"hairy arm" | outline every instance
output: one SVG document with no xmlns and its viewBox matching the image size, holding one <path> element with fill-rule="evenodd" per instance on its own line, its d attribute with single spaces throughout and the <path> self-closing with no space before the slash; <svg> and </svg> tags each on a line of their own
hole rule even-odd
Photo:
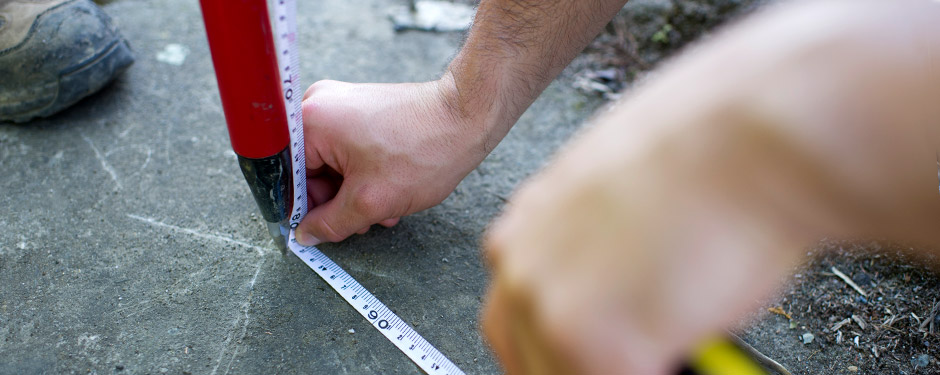
<svg viewBox="0 0 940 375">
<path fill-rule="evenodd" d="M 365 233 L 372 224 L 395 225 L 401 217 L 432 207 L 445 199 L 465 176 L 477 166 L 505 135 L 518 118 L 550 82 L 599 31 L 620 8 L 626 0 L 483 0 L 479 6 L 475 22 L 464 46 L 440 80 L 421 83 L 387 84 L 354 84 L 331 81 L 318 81 L 307 90 L 304 101 L 305 144 L 309 197 L 314 207 L 303 220 L 297 232 L 298 241 L 305 244 L 340 241 L 355 233 Z"/>
<path fill-rule="evenodd" d="M 473 123 L 482 126 L 485 133 L 484 152 L 488 153 L 505 135 L 518 118 L 548 85 L 601 30 L 624 4 L 627 0 L 482 0 L 479 6 L 472 30 L 463 48 L 451 64 L 444 78 L 445 83 L 452 82 L 455 89 L 451 102 L 459 116 L 474 119 Z"/>
<path fill-rule="evenodd" d="M 766 295 L 816 241 L 824 236 L 889 238 L 914 245 L 940 246 L 940 201 L 935 177 L 940 136 L 940 4 L 926 1 L 810 1 L 783 6 L 732 28 L 685 54 L 606 113 L 513 196 L 502 218 L 492 225 L 486 244 L 494 276 L 482 321 L 489 341 L 510 374 L 669 374 L 700 340 L 715 334 Z"/>
</svg>

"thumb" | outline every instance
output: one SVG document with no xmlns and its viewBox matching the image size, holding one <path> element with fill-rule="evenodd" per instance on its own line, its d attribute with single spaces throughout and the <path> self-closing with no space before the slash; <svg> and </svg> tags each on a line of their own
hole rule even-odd
<svg viewBox="0 0 940 375">
<path fill-rule="evenodd" d="M 311 246 L 326 242 L 340 242 L 360 230 L 369 226 L 379 221 L 374 214 L 378 211 L 366 208 L 370 205 L 363 205 L 364 200 L 360 193 L 358 197 L 350 193 L 349 182 L 347 179 L 334 198 L 312 209 L 302 220 L 295 232 L 297 241 L 303 246 Z"/>
</svg>

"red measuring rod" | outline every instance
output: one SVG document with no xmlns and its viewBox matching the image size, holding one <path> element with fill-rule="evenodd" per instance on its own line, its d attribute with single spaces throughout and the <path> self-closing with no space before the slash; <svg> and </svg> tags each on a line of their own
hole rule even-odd
<svg viewBox="0 0 940 375">
<path fill-rule="evenodd" d="M 233 149 L 238 156 L 239 164 L 276 244 L 283 249 L 292 195 L 290 176 L 291 167 L 289 131 L 278 66 L 275 43 L 266 0 L 200 0 L 201 6 L 222 103 Z"/>
</svg>

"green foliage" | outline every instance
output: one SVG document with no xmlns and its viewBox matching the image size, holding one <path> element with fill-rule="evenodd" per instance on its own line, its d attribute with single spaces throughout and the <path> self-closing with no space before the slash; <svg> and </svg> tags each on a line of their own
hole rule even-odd
<svg viewBox="0 0 940 375">
<path fill-rule="evenodd" d="M 658 31 L 652 35 L 651 40 L 656 43 L 667 44 L 669 43 L 669 39 L 668 35 L 673 29 L 672 25 L 667 23 Z"/>
</svg>

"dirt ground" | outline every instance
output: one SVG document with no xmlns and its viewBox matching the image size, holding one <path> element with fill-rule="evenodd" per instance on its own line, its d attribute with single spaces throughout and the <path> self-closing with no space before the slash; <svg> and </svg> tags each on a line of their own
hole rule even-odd
<svg viewBox="0 0 940 375">
<path fill-rule="evenodd" d="M 761 308 L 745 319 L 736 334 L 762 353 L 784 365 L 792 374 L 939 374 L 940 370 L 937 361 L 940 344 L 940 280 L 928 265 L 937 263 L 930 258 L 916 259 L 909 254 L 923 253 L 912 248 L 886 245 L 873 241 L 852 242 L 824 241 L 808 252 L 808 260 L 784 282 L 778 296 L 763 303 Z M 729 0 L 632 0 L 575 62 L 567 73 L 573 85 L 582 91 L 615 100 L 636 81 L 688 44 L 707 37 L 713 30 L 767 5 L 767 1 Z M 836 270 L 859 286 L 860 293 L 837 275 Z"/>
<path fill-rule="evenodd" d="M 741 336 L 760 351 L 783 364 L 794 374 L 938 374 L 937 359 L 940 342 L 937 333 L 940 329 L 940 281 L 927 264 L 937 264 L 933 258 L 920 259 L 911 257 L 915 249 L 898 246 L 886 246 L 874 241 L 848 242 L 831 241 L 822 243 L 812 251 L 806 264 L 795 270 L 777 297 L 765 303 L 761 311 L 756 312 L 740 331 Z M 859 292 L 837 275 L 836 270 L 845 275 L 859 287 Z M 804 334 L 812 334 L 812 342 L 804 343 Z"/>
</svg>

